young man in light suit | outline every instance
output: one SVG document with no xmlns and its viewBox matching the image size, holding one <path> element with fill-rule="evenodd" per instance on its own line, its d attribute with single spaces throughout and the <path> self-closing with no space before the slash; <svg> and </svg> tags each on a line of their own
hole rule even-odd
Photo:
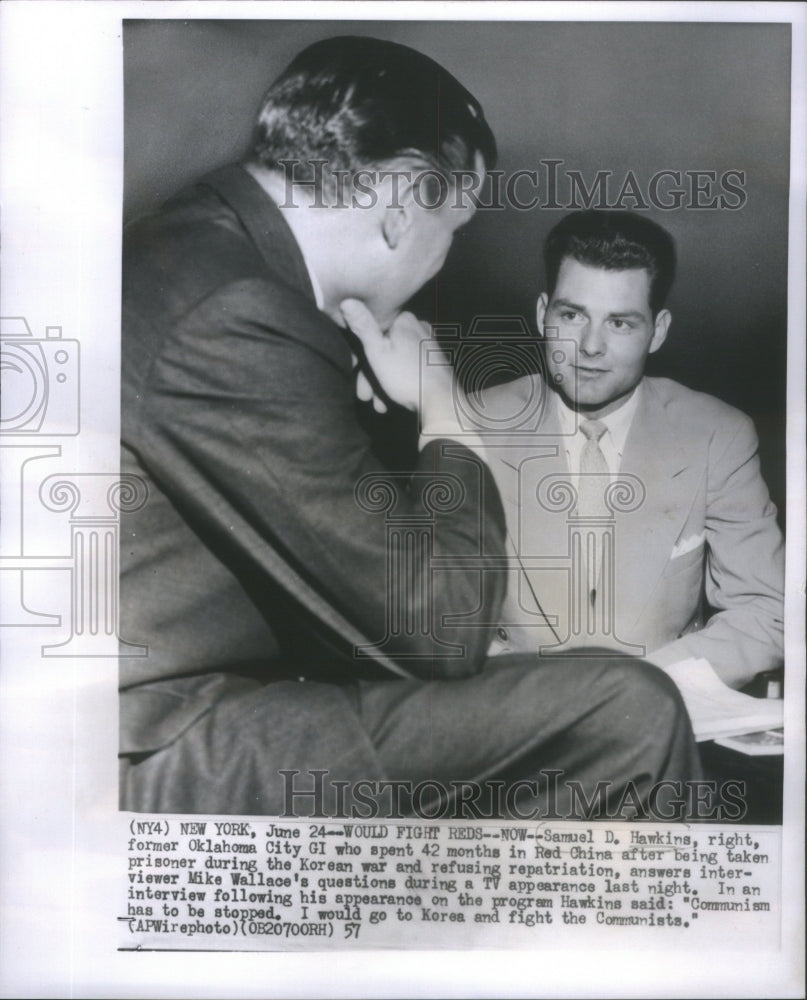
<svg viewBox="0 0 807 1000">
<path fill-rule="evenodd" d="M 755 432 L 751 419 L 717 399 L 666 379 L 644 377 L 647 357 L 663 345 L 672 320 L 665 303 L 675 272 L 675 248 L 670 234 L 648 219 L 630 212 L 584 211 L 567 216 L 550 232 L 545 247 L 547 289 L 538 300 L 537 323 L 544 340 L 545 380 L 538 373 L 486 392 L 485 413 L 508 430 L 493 437 L 488 451 L 505 506 L 512 566 L 495 651 L 540 650 L 542 655 L 606 647 L 642 656 L 664 668 L 691 658 L 705 658 L 728 685 L 738 687 L 781 663 L 783 646 L 783 546 L 774 508 L 760 473 Z M 527 429 L 524 417 L 538 411 L 541 417 Z"/>
</svg>

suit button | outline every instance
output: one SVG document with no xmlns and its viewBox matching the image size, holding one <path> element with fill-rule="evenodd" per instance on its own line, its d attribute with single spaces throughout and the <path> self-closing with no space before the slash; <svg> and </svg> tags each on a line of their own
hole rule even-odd
<svg viewBox="0 0 807 1000">
<path fill-rule="evenodd" d="M 500 641 L 505 642 L 509 640 L 509 636 L 505 628 L 499 627 L 496 632 L 497 637 Z"/>
</svg>

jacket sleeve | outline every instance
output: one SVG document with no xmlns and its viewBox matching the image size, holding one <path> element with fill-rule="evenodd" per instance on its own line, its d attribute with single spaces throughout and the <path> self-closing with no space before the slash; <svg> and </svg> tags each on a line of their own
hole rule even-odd
<svg viewBox="0 0 807 1000">
<path fill-rule="evenodd" d="M 250 565 L 246 578 L 252 599 L 271 622 L 268 552 L 277 554 L 368 640 L 414 675 L 425 677 L 465 676 L 481 669 L 490 639 L 488 627 L 455 624 L 462 619 L 495 623 L 504 585 L 502 572 L 480 570 L 480 558 L 503 553 L 504 519 L 498 494 L 485 462 L 461 443 L 439 440 L 423 448 L 414 471 L 381 467 L 357 419 L 349 352 L 340 330 L 301 297 L 299 309 L 291 309 L 265 281 L 247 278 L 217 291 L 176 320 L 151 354 L 138 388 L 132 445 L 144 466 L 181 514 L 229 566 Z M 329 629 L 302 613 L 296 631 L 301 647 L 318 645 L 304 630 L 325 634 Z M 343 661 L 358 668 L 354 649 L 339 648 Z M 319 649 L 339 647 L 338 640 L 326 635 Z M 435 572 L 430 557 L 439 555 L 441 568 Z"/>
<path fill-rule="evenodd" d="M 725 682 L 734 688 L 744 685 L 758 673 L 781 665 L 783 656 L 784 552 L 783 540 L 776 521 L 776 511 L 760 472 L 757 437 L 751 419 L 733 410 L 735 419 L 729 432 L 714 437 L 709 458 L 705 527 L 705 599 L 714 612 L 701 630 L 689 633 L 648 657 L 660 667 L 688 657 L 705 657 Z"/>
</svg>

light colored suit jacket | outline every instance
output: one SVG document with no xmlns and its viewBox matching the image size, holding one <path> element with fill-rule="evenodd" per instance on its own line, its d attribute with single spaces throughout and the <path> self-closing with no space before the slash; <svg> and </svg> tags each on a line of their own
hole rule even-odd
<svg viewBox="0 0 807 1000">
<path fill-rule="evenodd" d="M 784 548 L 773 505 L 760 472 L 753 421 L 725 403 L 669 380 L 645 378 L 618 474 L 625 486 L 612 488 L 613 514 L 590 529 L 574 517 L 566 455 L 552 392 L 547 393 L 538 374 L 486 391 L 483 402 L 487 415 L 519 414 L 517 419 L 497 423 L 511 429 L 487 437 L 486 450 L 503 499 L 508 523 L 510 567 L 496 653 L 540 648 L 545 655 L 573 648 L 607 646 L 647 657 L 661 666 L 689 657 L 705 657 L 728 683 L 740 685 L 759 672 L 782 664 Z M 585 564 L 586 545 L 594 543 L 598 556 L 594 585 Z"/>
</svg>

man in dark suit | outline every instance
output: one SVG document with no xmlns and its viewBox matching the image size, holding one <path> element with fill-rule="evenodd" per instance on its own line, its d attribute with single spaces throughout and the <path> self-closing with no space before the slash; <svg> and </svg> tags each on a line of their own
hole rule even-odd
<svg viewBox="0 0 807 1000">
<path fill-rule="evenodd" d="M 492 789 L 450 784 L 495 779 L 510 791 L 502 811 L 512 814 L 552 806 L 557 816 L 569 808 L 568 778 L 587 791 L 609 781 L 602 806 L 613 810 L 626 796 L 642 811 L 657 780 L 684 781 L 700 774 L 688 720 L 672 684 L 652 667 L 611 659 L 539 664 L 533 655 L 485 659 L 503 595 L 504 515 L 480 442 L 463 434 L 454 414 L 454 379 L 444 366 L 421 366 L 421 342 L 431 331 L 400 307 L 442 266 L 454 232 L 474 214 L 469 188 L 495 161 L 495 142 L 477 101 L 439 65 L 405 47 L 371 39 L 337 38 L 318 43 L 301 53 L 270 89 L 261 111 L 253 153 L 246 165 L 217 171 L 128 229 L 124 250 L 122 471 L 145 481 L 149 501 L 122 521 L 122 634 L 149 647 L 146 659 L 121 658 L 121 803 L 134 810 L 255 814 L 351 810 L 357 783 L 415 781 L 386 812 L 424 812 L 463 800 L 457 815 L 476 815 Z M 391 470 L 380 463 L 357 416 L 357 396 L 381 409 L 393 403 L 418 412 L 423 430 L 414 469 Z"/>
</svg>

